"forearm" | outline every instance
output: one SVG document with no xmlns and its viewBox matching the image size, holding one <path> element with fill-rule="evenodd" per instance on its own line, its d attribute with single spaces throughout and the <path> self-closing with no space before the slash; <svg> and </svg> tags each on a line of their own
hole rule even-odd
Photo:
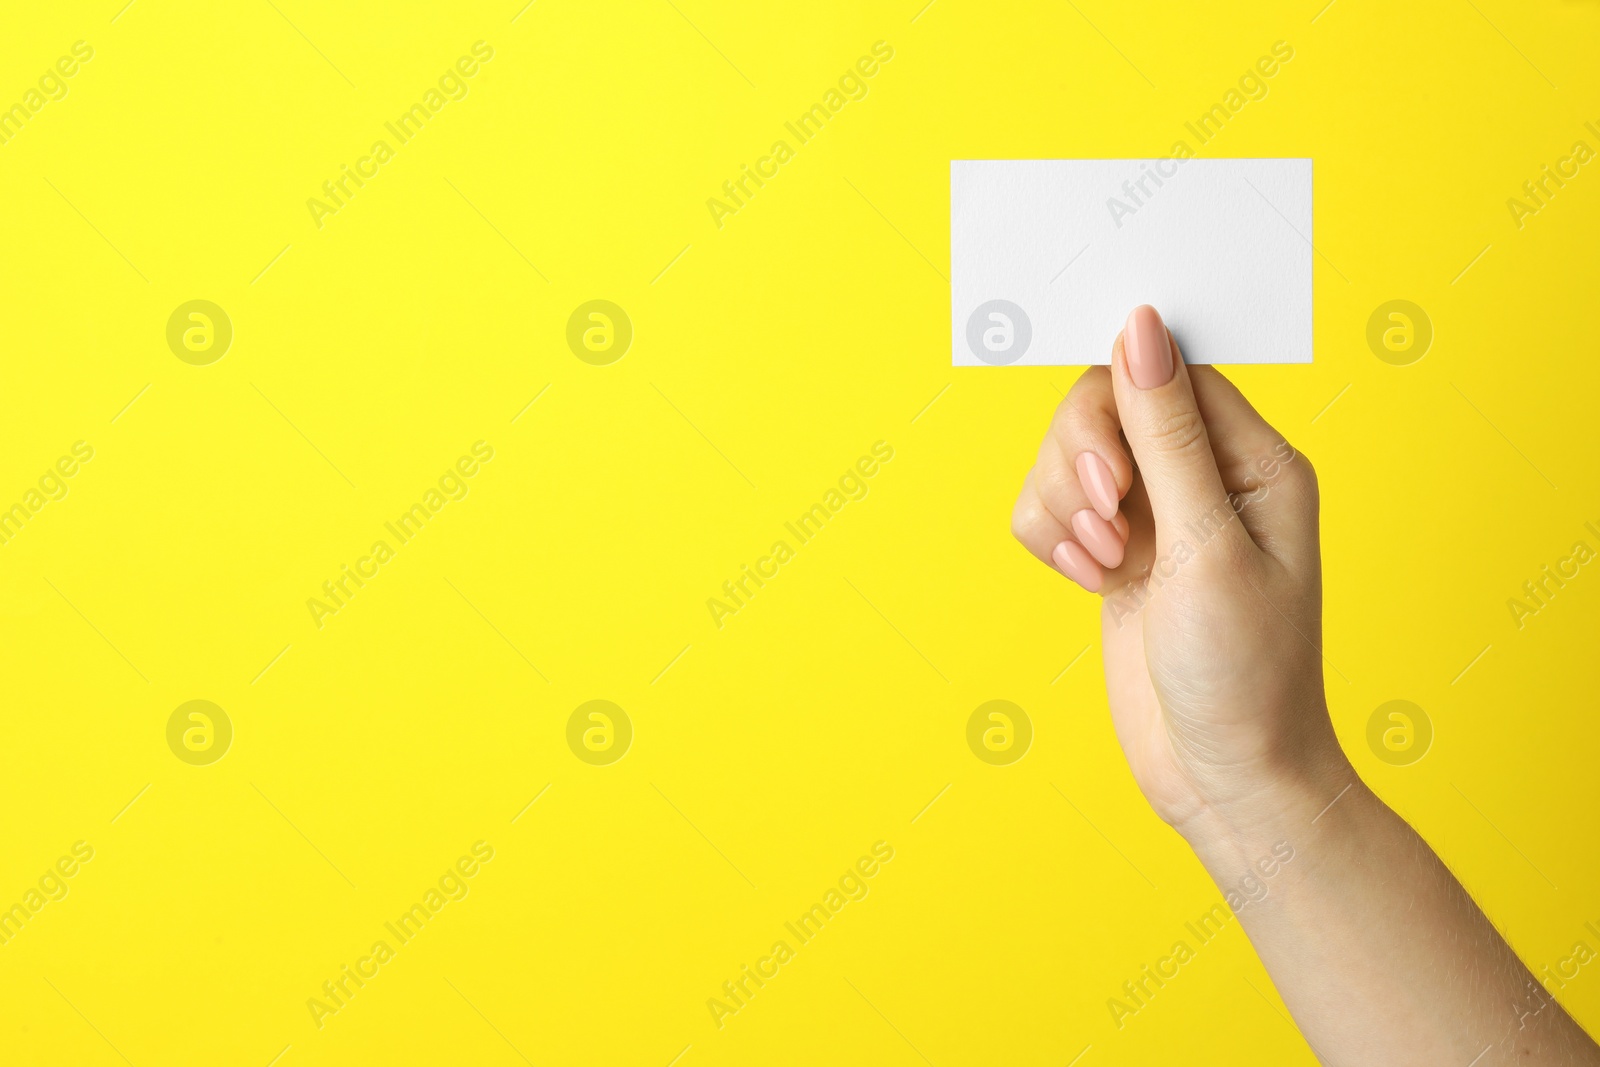
<svg viewBox="0 0 1600 1067">
<path fill-rule="evenodd" d="M 1600 1065 L 1600 1051 L 1534 978 L 1424 840 L 1365 786 L 1341 756 L 1320 773 L 1267 791 L 1240 811 L 1206 813 L 1182 831 L 1223 890 L 1235 889 L 1249 873 L 1261 880 L 1259 862 L 1287 844 L 1294 858 L 1275 867 L 1262 898 L 1239 909 L 1240 920 L 1310 1046 L 1323 1062 L 1337 1067 L 1425 1065 Z"/>
</svg>

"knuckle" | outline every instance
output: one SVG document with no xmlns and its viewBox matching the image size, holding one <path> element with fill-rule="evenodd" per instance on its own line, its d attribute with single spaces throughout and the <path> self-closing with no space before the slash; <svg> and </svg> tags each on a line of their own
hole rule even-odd
<svg viewBox="0 0 1600 1067">
<path fill-rule="evenodd" d="M 1197 409 L 1192 407 L 1157 416 L 1149 427 L 1147 434 L 1149 446 L 1163 453 L 1179 455 L 1186 454 L 1206 444 L 1206 429 L 1203 417 Z"/>
<path fill-rule="evenodd" d="M 1080 398 L 1087 392 L 1099 389 L 1109 392 L 1111 385 L 1111 379 L 1108 366 L 1102 365 L 1093 365 L 1086 368 L 1070 388 L 1067 395 L 1068 399 L 1076 397 Z"/>
<path fill-rule="evenodd" d="M 1045 511 L 1036 494 L 1025 488 L 1014 506 L 1011 518 L 1011 534 L 1017 541 L 1027 544 L 1034 536 L 1041 524 Z"/>
<path fill-rule="evenodd" d="M 1301 492 L 1308 495 L 1313 501 L 1319 496 L 1318 477 L 1310 458 L 1303 452 L 1290 449 L 1290 458 L 1282 465 L 1286 478 Z"/>
<path fill-rule="evenodd" d="M 1070 396 L 1063 400 L 1052 423 L 1052 437 L 1064 452 L 1075 453 L 1097 437 L 1093 419 L 1085 410 L 1081 401 Z"/>
<path fill-rule="evenodd" d="M 1082 440 L 1102 432 L 1100 421 L 1104 420 L 1112 393 L 1111 379 L 1108 366 L 1097 366 L 1088 367 L 1058 403 L 1053 424 L 1059 433 Z"/>
<path fill-rule="evenodd" d="M 1102 397 L 1109 397 L 1112 393 L 1112 379 L 1109 366 L 1103 365 L 1096 365 L 1086 368 L 1071 388 L 1068 395 L 1093 402 Z"/>
<path fill-rule="evenodd" d="M 1320 497 L 1319 479 L 1314 467 L 1309 460 L 1304 460 L 1299 467 L 1299 477 L 1304 490 L 1314 504 Z"/>
<path fill-rule="evenodd" d="M 1067 507 L 1079 494 L 1076 472 L 1064 462 L 1043 463 L 1035 472 L 1035 483 L 1038 495 L 1044 504 L 1053 510 L 1057 507 Z"/>
<path fill-rule="evenodd" d="M 1012 536 L 1017 541 L 1026 543 L 1027 535 L 1027 523 L 1020 501 L 1014 509 L 1011 517 L 1010 528 Z"/>
<path fill-rule="evenodd" d="M 1059 436 L 1070 439 L 1080 434 L 1087 420 L 1084 416 L 1080 405 L 1070 395 L 1062 399 L 1058 407 L 1054 424 Z"/>
</svg>

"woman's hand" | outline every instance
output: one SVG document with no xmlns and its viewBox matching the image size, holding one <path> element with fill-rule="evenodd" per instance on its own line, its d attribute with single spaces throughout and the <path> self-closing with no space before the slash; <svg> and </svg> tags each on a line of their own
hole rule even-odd
<svg viewBox="0 0 1600 1067">
<path fill-rule="evenodd" d="M 1269 854 L 1279 860 L 1269 896 L 1253 897 L 1239 918 L 1319 1061 L 1337 1067 L 1421 1067 L 1440 1063 L 1481 1067 L 1600 1067 L 1600 1050 L 1538 983 L 1427 844 L 1358 780 L 1333 734 L 1322 689 L 1317 483 L 1309 466 L 1215 369 L 1186 367 L 1156 311 L 1137 307 L 1114 346 L 1111 366 L 1087 370 L 1057 412 L 1015 508 L 1013 531 L 1035 555 L 1100 596 L 1107 685 L 1116 732 L 1139 785 L 1159 814 L 1183 834 L 1220 887 L 1240 886 Z"/>
<path fill-rule="evenodd" d="M 1257 413 L 1234 386 L 1212 367 L 1187 367 L 1154 307 L 1142 306 L 1133 311 L 1113 347 L 1111 366 L 1086 370 L 1058 409 L 1014 509 L 1013 534 L 1038 558 L 1102 599 L 1103 650 L 1108 694 L 1117 735 L 1140 787 L 1159 815 L 1188 837 L 1220 819 L 1230 826 L 1278 803 L 1285 788 L 1331 797 L 1353 776 L 1333 734 L 1323 694 L 1317 485 L 1311 466 Z"/>
</svg>

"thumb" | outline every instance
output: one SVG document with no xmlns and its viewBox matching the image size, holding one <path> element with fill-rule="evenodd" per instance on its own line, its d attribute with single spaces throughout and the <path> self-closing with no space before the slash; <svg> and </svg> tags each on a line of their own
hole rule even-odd
<svg viewBox="0 0 1600 1067">
<path fill-rule="evenodd" d="M 1180 540 L 1245 537 L 1236 522 L 1187 370 L 1158 312 L 1147 304 L 1132 310 L 1112 354 L 1113 388 L 1120 421 L 1144 481 L 1155 520 L 1158 551 L 1164 551 Z"/>
</svg>

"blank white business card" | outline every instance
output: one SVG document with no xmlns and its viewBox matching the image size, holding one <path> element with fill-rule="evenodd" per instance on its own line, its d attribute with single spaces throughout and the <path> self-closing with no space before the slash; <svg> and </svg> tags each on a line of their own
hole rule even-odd
<svg viewBox="0 0 1600 1067">
<path fill-rule="evenodd" d="M 1190 363 L 1304 363 L 1312 360 L 1312 161 L 1308 159 L 1161 159 L 1128 160 L 958 160 L 951 163 L 951 287 L 954 365 L 1084 365 L 1109 363 L 1112 343 L 1133 307 L 1146 303 L 1158 308 Z"/>
</svg>

